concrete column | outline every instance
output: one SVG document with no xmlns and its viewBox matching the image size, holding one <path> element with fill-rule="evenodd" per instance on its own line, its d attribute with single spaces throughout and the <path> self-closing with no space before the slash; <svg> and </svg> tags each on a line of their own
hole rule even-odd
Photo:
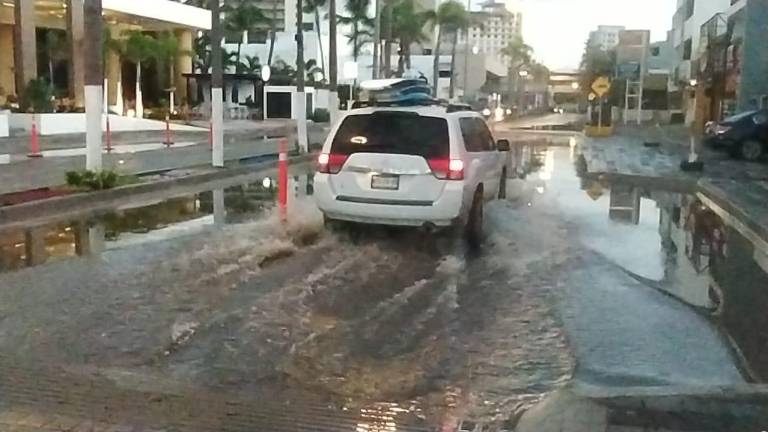
<svg viewBox="0 0 768 432">
<path fill-rule="evenodd" d="M 67 0 L 67 39 L 70 52 L 69 65 L 69 81 L 68 86 L 70 98 L 73 98 L 76 107 L 84 108 L 84 90 L 85 86 L 84 79 L 84 64 L 83 47 L 84 29 L 83 0 Z"/>
<path fill-rule="evenodd" d="M 37 78 L 37 61 L 36 57 L 37 53 L 36 42 L 34 1 L 24 0 L 14 0 L 14 18 L 15 22 L 14 31 L 14 59 L 16 92 L 21 97 L 27 83 L 31 80 Z"/>
<path fill-rule="evenodd" d="M 174 84 L 178 103 L 181 104 L 184 100 L 190 105 L 188 90 L 186 81 L 183 76 L 184 73 L 191 73 L 193 70 L 192 58 L 191 54 L 193 51 L 193 34 L 191 30 L 177 30 L 175 33 L 178 43 L 179 52 L 182 53 L 176 57 Z"/>
<path fill-rule="evenodd" d="M 118 87 L 121 87 L 121 69 L 122 59 L 118 53 L 111 50 L 107 53 L 107 69 L 108 91 L 108 105 L 111 106 L 119 105 L 118 100 Z"/>
<path fill-rule="evenodd" d="M 14 72 L 14 26 L 8 25 L 0 24 L 0 53 L 4 53 L 0 57 L 0 88 L 3 88 L 0 92 L 0 100 L 6 96 L 16 94 Z"/>
</svg>

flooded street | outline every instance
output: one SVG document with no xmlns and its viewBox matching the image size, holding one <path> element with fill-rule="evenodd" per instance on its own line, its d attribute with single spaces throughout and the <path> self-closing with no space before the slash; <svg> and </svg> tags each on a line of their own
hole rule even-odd
<svg viewBox="0 0 768 432">
<path fill-rule="evenodd" d="M 189 394 L 212 389 L 244 399 L 311 407 L 319 404 L 342 418 L 354 412 L 356 430 L 396 430 L 395 425 L 448 430 L 486 425 L 492 430 L 512 425 L 522 412 L 572 380 L 603 387 L 729 384 L 766 379 L 766 354 L 765 309 L 768 297 L 755 288 L 766 285 L 766 249 L 737 224 L 730 223 L 694 195 L 577 176 L 578 145 L 538 148 L 531 174 L 508 183 L 509 199 L 490 203 L 486 210 L 486 245 L 477 253 L 449 235 L 380 228 L 329 231 L 312 201 L 312 173 L 305 169 L 292 176 L 287 224 L 280 223 L 273 205 L 275 190 L 271 179 L 191 194 L 53 224 L 0 232 L 0 346 L 11 361 L 58 365 L 75 374 L 96 375 L 122 388 L 162 393 Z M 301 414 L 312 422 L 314 410 L 308 408 Z"/>
</svg>

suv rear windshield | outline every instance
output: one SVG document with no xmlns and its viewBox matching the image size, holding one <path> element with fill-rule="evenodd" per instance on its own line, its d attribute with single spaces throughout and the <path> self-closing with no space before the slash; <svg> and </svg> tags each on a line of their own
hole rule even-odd
<svg viewBox="0 0 768 432">
<path fill-rule="evenodd" d="M 345 118 L 332 142 L 331 153 L 347 155 L 354 153 L 381 153 L 414 155 L 421 156 L 427 159 L 449 157 L 449 137 L 447 121 L 443 118 L 422 116 L 411 112 L 388 111 L 361 115 L 352 115 Z"/>
</svg>

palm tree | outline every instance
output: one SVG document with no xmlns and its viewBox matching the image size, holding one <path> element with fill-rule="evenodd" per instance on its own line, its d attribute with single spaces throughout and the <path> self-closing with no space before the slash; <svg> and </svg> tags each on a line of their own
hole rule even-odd
<svg viewBox="0 0 768 432">
<path fill-rule="evenodd" d="M 398 38 L 400 47 L 400 52 L 398 63 L 398 75 L 402 75 L 405 69 L 411 67 L 410 48 L 413 43 L 423 43 L 431 39 L 425 32 L 425 26 L 436 19 L 435 11 L 423 10 L 417 4 L 415 0 L 403 0 L 394 6 L 392 23 L 394 36 Z"/>
<path fill-rule="evenodd" d="M 172 112 L 176 103 L 174 101 L 175 91 L 173 84 L 175 77 L 175 59 L 181 55 L 191 55 L 194 53 L 179 49 L 178 39 L 170 32 L 164 32 L 157 38 L 154 53 L 154 57 L 157 63 L 159 69 L 163 69 L 168 68 L 168 82 L 170 90 L 169 107 Z"/>
<path fill-rule="evenodd" d="M 253 55 L 255 56 L 245 56 L 245 62 L 241 62 L 241 69 L 244 73 L 253 75 L 259 73 L 261 69 L 260 57 Z"/>
<path fill-rule="evenodd" d="M 522 38 L 518 37 L 508 43 L 501 51 L 502 54 L 508 58 L 508 77 L 509 95 L 513 94 L 518 80 L 518 74 L 522 67 L 530 63 L 532 58 L 532 49 L 529 45 L 525 44 Z"/>
<path fill-rule="evenodd" d="M 323 76 L 326 76 L 325 71 L 326 71 L 321 31 L 320 10 L 326 6 L 326 0 L 307 0 L 304 9 L 304 13 L 313 13 L 315 22 L 315 31 L 317 35 L 321 69 Z"/>
<path fill-rule="evenodd" d="M 433 92 L 434 96 L 438 96 L 439 65 L 439 61 L 441 41 L 444 34 L 454 34 L 454 41 L 452 50 L 451 83 L 451 91 L 453 88 L 453 72 L 456 44 L 455 38 L 458 34 L 459 30 L 467 27 L 469 21 L 468 14 L 463 5 L 454 0 L 449 0 L 439 6 L 436 17 L 435 23 L 438 27 L 438 33 L 434 48 L 433 59 Z"/>
<path fill-rule="evenodd" d="M 121 50 L 124 57 L 136 65 L 136 97 L 135 110 L 137 118 L 143 118 L 143 104 L 141 86 L 141 72 L 142 62 L 146 62 L 156 57 L 156 53 L 157 41 L 152 37 L 138 31 L 128 31 Z"/>
<path fill-rule="evenodd" d="M 49 84 L 53 90 L 55 86 L 55 79 L 54 72 L 55 66 L 58 62 L 66 59 L 68 54 L 68 45 L 66 37 L 62 32 L 52 29 L 48 29 L 45 34 L 42 48 L 45 53 L 48 60 L 48 74 Z"/>
<path fill-rule="evenodd" d="M 313 85 L 319 82 L 315 78 L 316 73 L 322 73 L 322 68 L 318 66 L 316 59 L 311 59 L 306 62 L 305 67 L 305 74 L 307 82 Z"/>
<path fill-rule="evenodd" d="M 368 11 L 370 4 L 370 0 L 347 0 L 345 7 L 347 15 L 337 15 L 337 21 L 339 24 L 351 26 L 351 30 L 347 37 L 353 49 L 353 58 L 356 62 L 363 46 L 368 43 L 373 35 L 372 30 L 374 23 L 374 19 L 368 16 Z"/>
<path fill-rule="evenodd" d="M 267 23 L 268 19 L 259 8 L 254 5 L 251 0 L 242 0 L 234 6 L 227 5 L 223 8 L 226 18 L 224 24 L 225 30 L 239 36 L 237 46 L 236 69 L 236 73 L 240 72 L 241 49 L 243 41 L 243 34 L 246 32 L 255 31 L 260 23 Z"/>
</svg>

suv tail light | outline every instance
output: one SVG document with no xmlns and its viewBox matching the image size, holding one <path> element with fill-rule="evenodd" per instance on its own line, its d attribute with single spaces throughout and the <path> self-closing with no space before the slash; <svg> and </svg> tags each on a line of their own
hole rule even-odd
<svg viewBox="0 0 768 432">
<path fill-rule="evenodd" d="M 320 173 L 333 174 L 337 174 L 341 169 L 349 156 L 346 155 L 321 153 L 318 158 L 318 170 Z"/>
<path fill-rule="evenodd" d="M 434 175 L 439 179 L 456 180 L 464 180 L 464 164 L 462 160 L 456 159 L 429 159 L 427 162 Z"/>
</svg>

